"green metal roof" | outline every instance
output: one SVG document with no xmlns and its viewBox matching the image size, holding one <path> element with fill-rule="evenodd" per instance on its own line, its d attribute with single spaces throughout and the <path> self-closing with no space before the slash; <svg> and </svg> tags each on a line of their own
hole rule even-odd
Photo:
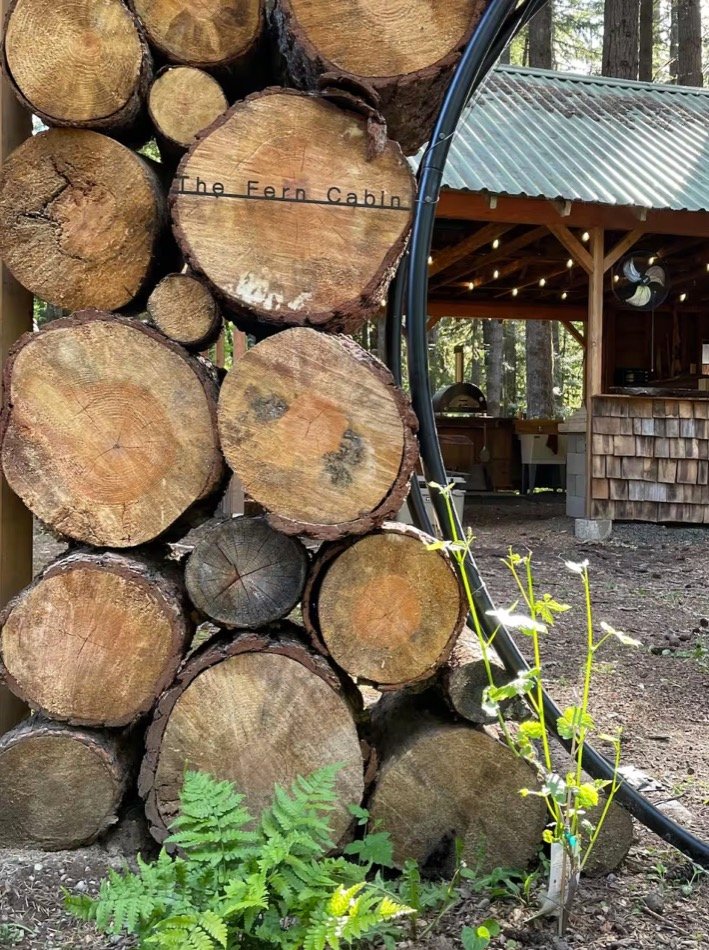
<svg viewBox="0 0 709 950">
<path fill-rule="evenodd" d="M 451 147 L 450 157 L 444 173 L 444 188 L 505 195 L 577 201 L 660 210 L 709 211 L 709 90 L 566 74 L 501 65 L 494 70 L 463 117 Z"/>
</svg>

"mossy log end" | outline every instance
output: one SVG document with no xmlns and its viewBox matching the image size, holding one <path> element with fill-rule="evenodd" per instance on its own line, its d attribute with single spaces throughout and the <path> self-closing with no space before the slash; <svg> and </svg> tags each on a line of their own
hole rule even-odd
<svg viewBox="0 0 709 950">
<path fill-rule="evenodd" d="M 122 0 L 104 0 L 99 5 L 93 0 L 12 0 L 6 17 L 3 47 L 3 72 L 22 104 L 50 126 L 84 128 L 116 134 L 129 133 L 142 116 L 145 99 L 152 76 L 152 61 L 142 28 L 134 15 Z"/>
<path fill-rule="evenodd" d="M 396 866 L 401 867 L 408 858 L 418 861 L 427 873 L 449 876 L 454 871 L 456 838 L 463 842 L 463 858 L 469 867 L 485 874 L 498 867 L 527 868 L 539 851 L 547 814 L 544 800 L 536 796 L 520 796 L 520 789 L 539 786 L 533 769 L 499 742 L 469 724 L 452 722 L 424 707 L 424 697 L 409 693 L 388 694 L 372 709 L 373 739 L 382 763 L 369 806 L 373 820 L 391 835 Z"/>
<path fill-rule="evenodd" d="M 316 89 L 323 85 L 350 87 L 354 85 L 367 90 L 370 103 L 380 110 L 386 119 L 390 137 L 399 142 L 406 154 L 413 154 L 428 138 L 441 102 L 463 49 L 490 0 L 448 0 L 444 5 L 438 0 L 365 0 L 277 0 L 272 15 L 279 39 L 279 46 L 292 80 L 299 88 Z"/>
<path fill-rule="evenodd" d="M 15 278 L 32 293 L 51 304 L 70 310 L 89 308 L 116 310 L 129 305 L 145 286 L 153 270 L 157 245 L 166 224 L 166 198 L 153 166 L 131 150 L 106 136 L 87 130 L 52 129 L 27 139 L 5 159 L 0 176 L 0 255 Z"/>
<path fill-rule="evenodd" d="M 184 587 L 179 572 L 142 555 L 107 552 L 75 551 L 56 560 L 0 613 L 0 676 L 13 693 L 49 717 L 76 725 L 114 727 L 127 726 L 149 711 L 160 694 L 171 684 L 194 630 L 185 613 Z"/>
<path fill-rule="evenodd" d="M 393 689 L 430 678 L 447 659 L 463 625 L 467 609 L 454 566 L 445 550 L 430 550 L 429 546 L 435 539 L 405 525 L 388 522 L 364 537 L 327 546 L 320 551 L 311 571 L 303 601 L 304 622 L 315 643 L 327 652 L 337 664 L 357 679 L 376 684 L 379 689 Z"/>
<path fill-rule="evenodd" d="M 95 546 L 134 547 L 157 538 L 198 504 L 214 496 L 225 473 L 216 430 L 217 385 L 206 364 L 140 322 L 95 311 L 82 311 L 67 319 L 52 322 L 40 332 L 23 336 L 12 349 L 5 367 L 3 413 L 0 427 L 2 468 L 10 486 L 40 519 L 60 534 Z"/>
<path fill-rule="evenodd" d="M 275 335 L 252 347 L 226 376 L 219 397 L 219 427 L 223 452 L 250 497 L 267 510 L 271 526 L 288 534 L 302 534 L 319 540 L 333 540 L 348 534 L 363 534 L 397 513 L 407 493 L 410 477 L 418 457 L 417 422 L 407 397 L 395 386 L 392 376 L 382 364 L 348 338 L 325 335 L 307 328 L 293 328 Z"/>
<path fill-rule="evenodd" d="M 117 812 L 132 777 L 132 756 L 122 737 L 47 721 L 40 717 L 30 717 L 0 738 L 0 847 L 40 849 L 50 851 L 66 850 L 90 844 L 117 821 Z"/>
<path fill-rule="evenodd" d="M 146 736 L 146 752 L 139 778 L 139 792 L 146 801 L 146 813 L 156 840 L 164 840 L 167 827 L 176 815 L 185 768 L 197 769 L 234 783 L 256 815 L 270 803 L 274 785 L 289 786 L 298 775 L 305 775 L 325 765 L 340 763 L 336 784 L 339 804 L 331 814 L 332 839 L 338 841 L 347 833 L 353 821 L 347 806 L 361 803 L 364 790 L 364 750 L 359 738 L 356 720 L 361 710 L 361 699 L 351 683 L 337 675 L 327 662 L 306 647 L 297 627 L 285 624 L 261 633 L 243 633 L 231 640 L 205 645 L 181 670 L 174 685 L 161 698 Z"/>
<path fill-rule="evenodd" d="M 196 143 L 180 163 L 170 198 L 175 235 L 191 268 L 205 277 L 226 309 L 232 311 L 235 319 L 280 325 L 303 325 L 350 333 L 379 310 L 407 240 L 412 220 L 415 189 L 413 175 L 398 145 L 385 139 L 375 149 L 367 120 L 320 97 L 272 87 L 232 106 Z"/>
</svg>

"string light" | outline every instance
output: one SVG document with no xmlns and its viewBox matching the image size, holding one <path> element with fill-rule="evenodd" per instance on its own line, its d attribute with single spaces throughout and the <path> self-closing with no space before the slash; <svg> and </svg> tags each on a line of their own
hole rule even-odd
<svg viewBox="0 0 709 950">
<path fill-rule="evenodd" d="M 686 301 L 687 297 L 687 293 L 685 292 L 683 292 L 679 297 L 679 301 L 682 302 Z"/>
<path fill-rule="evenodd" d="M 574 264 L 573 258 L 569 258 L 566 263 L 566 267 L 569 269 L 573 268 Z"/>
<path fill-rule="evenodd" d="M 561 299 L 564 300 L 566 300 L 568 296 L 568 293 L 564 291 L 561 295 Z"/>
<path fill-rule="evenodd" d="M 651 267 L 655 262 L 657 257 L 653 256 L 651 257 L 650 257 L 648 262 Z"/>
<path fill-rule="evenodd" d="M 471 281 L 467 283 L 467 289 L 472 292 L 475 288 L 475 282 Z"/>
<path fill-rule="evenodd" d="M 707 262 L 706 267 L 707 272 L 709 272 L 709 262 L 708 264 Z"/>
<path fill-rule="evenodd" d="M 582 234 L 581 239 L 584 243 L 589 241 L 590 239 L 590 235 L 588 231 L 586 231 Z"/>
<path fill-rule="evenodd" d="M 546 280 L 545 278 L 541 278 L 539 281 L 539 285 L 540 287 L 544 287 L 546 284 Z"/>
<path fill-rule="evenodd" d="M 518 295 L 518 288 L 513 288 L 512 291 L 512 296 L 515 297 Z"/>
<path fill-rule="evenodd" d="M 618 276 L 617 274 L 613 276 L 613 279 L 614 283 L 618 283 L 620 279 L 619 274 Z"/>
<path fill-rule="evenodd" d="M 500 274 L 499 270 L 495 269 L 493 273 L 493 279 L 496 280 L 499 278 Z"/>
<path fill-rule="evenodd" d="M 497 237 L 492 243 L 492 247 L 495 251 L 496 250 L 500 247 L 500 241 Z"/>
<path fill-rule="evenodd" d="M 434 257 L 430 256 L 428 258 L 428 264 L 430 267 L 433 263 L 433 258 Z"/>
</svg>

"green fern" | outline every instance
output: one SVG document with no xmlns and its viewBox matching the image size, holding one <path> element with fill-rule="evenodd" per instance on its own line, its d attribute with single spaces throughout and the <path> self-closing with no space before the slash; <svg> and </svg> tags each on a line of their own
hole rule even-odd
<svg viewBox="0 0 709 950">
<path fill-rule="evenodd" d="M 237 947 L 252 948 L 280 947 L 284 950 L 323 950 L 355 945 L 378 932 L 390 938 L 392 921 L 412 911 L 386 894 L 379 879 L 373 886 L 366 881 L 375 854 L 387 854 L 379 832 L 377 841 L 364 845 L 360 862 L 330 855 L 333 845 L 328 817 L 337 806 L 335 787 L 337 767 L 326 767 L 306 777 L 298 777 L 288 790 L 276 786 L 272 803 L 256 821 L 233 786 L 202 773 L 187 772 L 181 794 L 180 811 L 157 861 L 151 864 L 138 859 L 138 871 L 110 872 L 95 900 L 82 896 L 67 896 L 66 907 L 77 916 L 94 922 L 98 929 L 113 934 L 124 932 L 136 935 L 143 950 L 232 950 Z"/>
</svg>

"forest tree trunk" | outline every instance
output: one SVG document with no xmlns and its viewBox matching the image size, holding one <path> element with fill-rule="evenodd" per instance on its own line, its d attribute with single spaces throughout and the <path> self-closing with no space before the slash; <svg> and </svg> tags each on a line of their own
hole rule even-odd
<svg viewBox="0 0 709 950">
<path fill-rule="evenodd" d="M 552 342 L 551 325 L 550 321 L 528 320 L 526 324 L 526 378 L 527 418 L 554 418 Z"/>
<path fill-rule="evenodd" d="M 639 0 L 606 0 L 604 11 L 604 27 L 602 69 L 602 74 L 606 76 L 633 80 L 637 80 L 639 69 Z"/>
<path fill-rule="evenodd" d="M 677 12 L 677 80 L 680 85 L 689 86 L 703 86 L 702 59 L 702 32 L 700 0 L 677 0 L 676 6 Z"/>
<path fill-rule="evenodd" d="M 653 67 L 655 6 L 655 0 L 640 0 L 639 17 L 639 80 L 646 82 L 652 82 L 654 71 Z"/>
<path fill-rule="evenodd" d="M 486 395 L 488 414 L 492 416 L 499 416 L 501 411 L 502 397 L 503 367 L 503 322 L 499 320 L 485 320 L 483 324 L 483 330 L 486 346 L 485 354 L 486 374 Z"/>
<path fill-rule="evenodd" d="M 553 69 L 553 2 L 549 0 L 541 10 L 532 19 L 529 26 L 529 65 L 534 68 Z"/>
</svg>

